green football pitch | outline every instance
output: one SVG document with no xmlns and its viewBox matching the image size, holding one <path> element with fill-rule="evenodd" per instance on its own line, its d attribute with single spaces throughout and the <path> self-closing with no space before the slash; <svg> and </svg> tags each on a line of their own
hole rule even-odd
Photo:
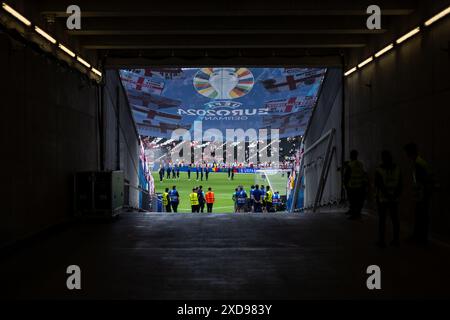
<svg viewBox="0 0 450 320">
<path fill-rule="evenodd" d="M 160 183 L 159 176 L 158 172 L 152 172 L 155 182 L 156 193 L 162 193 L 167 188 L 171 189 L 175 185 L 180 195 L 179 212 L 191 212 L 189 200 L 189 196 L 193 188 L 202 185 L 205 192 L 211 187 L 215 194 L 216 201 L 213 208 L 213 212 L 219 212 L 221 213 L 234 211 L 234 207 L 232 195 L 236 187 L 243 185 L 248 194 L 251 186 L 251 185 L 258 184 L 268 185 L 268 178 L 272 187 L 275 191 L 279 191 L 281 195 L 287 194 L 285 188 L 287 180 L 286 176 L 279 173 L 274 175 L 263 176 L 260 174 L 235 174 L 234 180 L 229 180 L 226 173 L 217 173 L 211 172 L 207 182 L 205 179 L 196 181 L 196 176 L 195 172 L 191 172 L 191 181 L 187 177 L 187 172 L 180 172 L 180 179 L 165 179 Z"/>
</svg>

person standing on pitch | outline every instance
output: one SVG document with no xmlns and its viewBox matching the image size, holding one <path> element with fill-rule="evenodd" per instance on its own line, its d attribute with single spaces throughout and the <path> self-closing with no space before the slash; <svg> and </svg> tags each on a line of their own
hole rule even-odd
<svg viewBox="0 0 450 320">
<path fill-rule="evenodd" d="M 273 194 L 272 199 L 273 211 L 276 212 L 277 212 L 281 203 L 279 202 L 281 201 L 279 192 L 277 191 Z"/>
<path fill-rule="evenodd" d="M 253 192 L 253 198 L 254 208 L 254 212 L 262 212 L 261 194 L 261 192 L 259 188 L 259 185 L 255 185 L 255 188 Z"/>
<path fill-rule="evenodd" d="M 193 213 L 199 212 L 199 205 L 197 189 L 193 187 L 192 192 L 190 195 L 190 200 L 192 214 Z"/>
<path fill-rule="evenodd" d="M 165 192 L 162 195 L 163 206 L 164 206 L 166 212 L 171 212 L 171 207 L 169 199 L 169 188 L 165 188 Z"/>
<path fill-rule="evenodd" d="M 176 179 L 176 174 L 177 164 L 174 164 L 172 168 L 172 179 Z"/>
<path fill-rule="evenodd" d="M 265 203 L 266 207 L 266 211 L 269 212 L 273 212 L 273 208 L 272 204 L 273 198 L 273 194 L 271 190 L 270 191 L 270 186 L 266 186 Z"/>
<path fill-rule="evenodd" d="M 411 161 L 412 169 L 414 208 L 415 212 L 414 231 L 411 240 L 419 244 L 424 245 L 428 244 L 428 238 L 430 219 L 430 212 L 429 214 L 432 193 L 433 185 L 433 179 L 431 170 L 428 164 L 423 158 L 419 156 L 417 145 L 412 142 L 404 147 L 407 156 Z"/>
<path fill-rule="evenodd" d="M 204 193 L 202 189 L 202 186 L 199 186 L 197 191 L 198 195 L 198 201 L 199 209 L 201 213 L 204 213 L 205 201 L 205 197 Z"/>
<path fill-rule="evenodd" d="M 164 177 L 164 167 L 161 163 L 159 171 L 160 182 L 162 182 Z"/>
<path fill-rule="evenodd" d="M 176 214 L 179 203 L 179 194 L 177 190 L 176 191 L 176 186 L 173 186 L 172 190 L 170 191 L 169 196 L 170 201 L 173 211 L 174 212 L 175 212 Z"/>
<path fill-rule="evenodd" d="M 177 164 L 176 169 L 176 174 L 178 180 L 180 177 L 180 168 L 181 164 Z"/>
<path fill-rule="evenodd" d="M 254 211 L 254 198 L 255 186 L 253 185 L 251 186 L 250 195 L 250 199 L 249 203 L 250 209 L 253 213 Z"/>
<path fill-rule="evenodd" d="M 350 214 L 350 220 L 355 220 L 361 218 L 361 212 L 364 204 L 368 182 L 367 175 L 364 169 L 363 163 L 358 160 L 358 153 L 356 150 L 352 150 L 350 154 L 350 161 L 346 164 L 344 172 L 344 185 L 347 192 L 349 203 L 350 208 L 348 213 Z"/>
<path fill-rule="evenodd" d="M 205 196 L 206 200 L 207 211 L 208 213 L 212 213 L 212 211 L 213 205 L 215 201 L 214 192 L 213 193 L 211 186 L 210 188 L 209 186 L 208 191 Z"/>
<path fill-rule="evenodd" d="M 209 171 L 208 163 L 205 167 L 205 177 L 206 181 L 208 181 Z"/>
<path fill-rule="evenodd" d="M 237 211 L 235 211 L 239 213 L 244 210 L 244 207 L 246 203 L 247 197 L 247 195 L 245 191 L 242 186 L 238 188 L 240 189 L 239 190 L 237 194 Z"/>
<path fill-rule="evenodd" d="M 203 181 L 204 171 L 203 165 L 204 167 L 203 163 L 201 166 L 200 164 L 200 173 L 201 181 Z"/>
<path fill-rule="evenodd" d="M 196 169 L 196 181 L 198 181 L 199 177 L 199 166 L 197 163 L 196 167 L 195 171 Z"/>
<path fill-rule="evenodd" d="M 235 170 L 235 166 L 233 165 L 231 169 L 231 180 L 234 180 Z"/>
<path fill-rule="evenodd" d="M 231 168 L 230 164 L 227 164 L 227 167 L 228 179 L 232 178 L 231 177 Z"/>
<path fill-rule="evenodd" d="M 237 201 L 239 190 L 238 188 L 235 188 L 235 190 L 233 194 L 232 193 L 232 198 L 234 205 L 234 212 L 237 212 Z"/>
<path fill-rule="evenodd" d="M 398 246 L 399 242 L 400 224 L 399 220 L 398 207 L 399 197 L 401 193 L 402 185 L 401 173 L 399 168 L 393 161 L 391 153 L 385 150 L 381 153 L 382 162 L 380 166 L 376 169 L 375 178 L 376 200 L 378 208 L 379 220 L 379 237 L 377 245 L 381 247 L 386 247 L 385 240 L 386 218 L 389 213 L 393 227 L 393 239 L 390 245 Z"/>
<path fill-rule="evenodd" d="M 170 179 L 171 171 L 172 168 L 170 163 L 167 167 L 166 171 L 167 173 L 167 179 Z"/>
<path fill-rule="evenodd" d="M 266 190 L 264 185 L 261 185 L 260 192 L 261 200 L 262 212 L 265 212 L 266 210 Z"/>
<path fill-rule="evenodd" d="M 187 173 L 188 179 L 190 182 L 191 172 L 192 164 L 190 164 L 192 163 L 188 164 L 187 169 Z"/>
</svg>

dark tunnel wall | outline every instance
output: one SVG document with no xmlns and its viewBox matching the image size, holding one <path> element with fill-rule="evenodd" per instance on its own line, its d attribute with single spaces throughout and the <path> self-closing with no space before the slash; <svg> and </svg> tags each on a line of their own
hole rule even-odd
<svg viewBox="0 0 450 320">
<path fill-rule="evenodd" d="M 372 179 L 376 166 L 380 163 L 380 150 L 385 149 L 392 151 L 394 158 L 401 166 L 405 183 L 405 189 L 400 205 L 402 219 L 411 223 L 413 217 L 412 188 L 412 174 L 402 147 L 407 143 L 416 141 L 422 155 L 430 164 L 440 188 L 434 191 L 432 203 L 432 230 L 435 235 L 446 240 L 450 240 L 450 212 L 447 200 L 450 193 L 450 150 L 449 146 L 450 130 L 450 111 L 449 107 L 450 95 L 450 56 L 449 52 L 450 26 L 450 19 L 446 18 L 432 26 L 428 31 L 422 32 L 358 72 L 349 76 L 346 82 L 346 121 L 347 125 L 346 138 L 347 142 L 346 155 L 348 159 L 349 150 L 356 149 L 360 151 L 360 157 L 364 162 Z M 369 51 L 375 52 L 389 41 L 389 37 L 385 37 L 362 54 L 352 56 L 350 67 L 366 58 Z M 369 208 L 376 209 L 372 195 L 367 204 Z M 396 30 L 400 35 L 403 30 Z"/>
<path fill-rule="evenodd" d="M 0 38 L 0 65 L 2 72 L 0 88 L 1 98 L 2 162 L 1 180 L 4 187 L 1 198 L 0 222 L 0 247 L 7 245 L 68 220 L 72 214 L 73 192 L 73 174 L 77 171 L 100 169 L 100 146 L 97 102 L 98 98 L 97 86 L 84 80 L 79 73 L 59 66 L 53 61 L 18 43 L 3 34 Z M 132 132 L 127 134 L 122 134 L 121 145 L 127 157 L 121 163 L 121 168 L 129 181 L 136 183 L 135 170 L 130 168 L 138 165 L 138 140 L 136 134 Z M 107 125 L 105 131 L 105 146 L 116 145 L 116 135 L 110 133 L 116 126 L 114 107 L 109 99 L 105 99 L 105 115 Z M 114 149 L 105 153 L 105 169 L 117 169 L 110 164 L 115 155 Z M 121 86 L 116 73 L 107 76 L 112 87 L 107 87 L 105 94 L 114 87 Z M 132 121 L 130 113 L 121 112 L 121 122 L 129 126 Z M 123 92 L 119 98 L 124 100 Z"/>
</svg>

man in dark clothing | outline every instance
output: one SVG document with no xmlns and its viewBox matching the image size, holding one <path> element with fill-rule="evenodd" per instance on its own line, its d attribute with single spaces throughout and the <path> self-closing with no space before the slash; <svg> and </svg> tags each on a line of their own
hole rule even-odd
<svg viewBox="0 0 450 320">
<path fill-rule="evenodd" d="M 231 167 L 229 164 L 227 167 L 228 179 L 232 178 L 231 177 Z"/>
<path fill-rule="evenodd" d="M 201 165 L 200 168 L 200 173 L 201 181 L 203 181 L 204 172 L 203 165 Z"/>
<path fill-rule="evenodd" d="M 189 179 L 190 181 L 191 173 L 191 169 L 192 165 L 190 163 L 187 168 L 188 181 Z"/>
<path fill-rule="evenodd" d="M 163 180 L 164 174 L 164 167 L 165 166 L 161 165 L 159 171 L 160 182 L 164 181 Z"/>
<path fill-rule="evenodd" d="M 413 143 L 411 143 L 405 146 L 405 151 L 412 164 L 412 174 L 414 191 L 415 211 L 414 232 L 411 240 L 424 245 L 428 244 L 428 238 L 430 218 L 429 212 L 433 185 L 431 171 L 427 162 L 419 156 L 417 145 Z"/>
<path fill-rule="evenodd" d="M 197 190 L 199 206 L 200 212 L 202 213 L 204 212 L 205 202 L 205 197 L 204 193 L 202 189 L 202 186 L 199 186 L 198 190 Z"/>
<path fill-rule="evenodd" d="M 173 187 L 169 194 L 170 202 L 174 213 L 175 212 L 176 214 L 179 203 L 179 194 L 177 190 L 176 191 L 176 186 L 173 186 Z"/>
<path fill-rule="evenodd" d="M 206 181 L 208 181 L 209 171 L 208 165 L 206 165 L 205 170 L 205 177 Z"/>
<path fill-rule="evenodd" d="M 385 247 L 385 238 L 386 220 L 388 213 L 392 221 L 393 229 L 393 239 L 390 245 L 399 246 L 400 220 L 399 222 L 398 207 L 399 197 L 401 193 L 402 185 L 401 175 L 399 167 L 394 164 L 391 153 L 388 151 L 383 151 L 381 156 L 382 158 L 382 164 L 376 169 L 375 178 L 376 200 L 378 208 L 379 220 L 379 235 L 378 246 Z"/>
<path fill-rule="evenodd" d="M 259 187 L 259 185 L 257 184 L 254 189 L 253 194 L 254 212 L 262 212 L 262 203 L 261 193 Z"/>
<path fill-rule="evenodd" d="M 350 154 L 350 161 L 345 165 L 344 174 L 344 185 L 346 190 L 349 203 L 349 212 L 351 220 L 360 219 L 363 206 L 365 200 L 368 183 L 367 175 L 364 169 L 363 163 L 358 160 L 358 153 L 356 150 L 352 150 Z"/>
<path fill-rule="evenodd" d="M 168 166 L 166 170 L 167 174 L 167 179 L 170 179 L 171 169 L 172 169 L 171 166 Z"/>
<path fill-rule="evenodd" d="M 198 181 L 199 177 L 199 165 L 197 165 L 195 171 L 196 169 L 196 181 Z"/>
</svg>

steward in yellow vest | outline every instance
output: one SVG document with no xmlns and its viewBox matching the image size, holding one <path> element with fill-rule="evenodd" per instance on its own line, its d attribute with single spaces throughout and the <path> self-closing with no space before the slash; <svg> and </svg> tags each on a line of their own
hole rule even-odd
<svg viewBox="0 0 450 320">
<path fill-rule="evenodd" d="M 166 188 L 164 193 L 162 195 L 162 200 L 164 208 L 166 212 L 171 212 L 171 208 L 169 198 L 169 188 Z"/>
<path fill-rule="evenodd" d="M 192 213 L 197 212 L 199 212 L 199 203 L 197 189 L 193 187 L 192 192 L 190 195 L 190 201 L 192 212 Z"/>
</svg>

